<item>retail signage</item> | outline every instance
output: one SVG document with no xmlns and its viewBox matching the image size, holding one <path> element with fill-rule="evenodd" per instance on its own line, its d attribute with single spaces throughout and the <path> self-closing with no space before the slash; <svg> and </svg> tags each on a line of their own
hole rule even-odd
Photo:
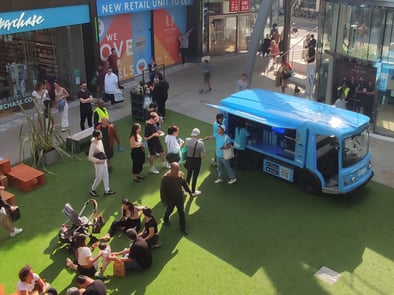
<svg viewBox="0 0 394 295">
<path fill-rule="evenodd" d="M 250 9 L 250 0 L 240 0 L 240 11 L 243 12 L 248 12 Z"/>
<path fill-rule="evenodd" d="M 90 22 L 89 11 L 88 5 L 77 5 L 73 6 L 69 6 L 50 8 L 21 11 L 16 11 L 0 13 L 0 35 L 10 34 L 31 31 L 78 24 L 86 23 Z"/>
<path fill-rule="evenodd" d="M 132 12 L 137 12 L 151 10 L 162 9 L 174 7 L 189 6 L 193 4 L 193 0 L 137 0 L 133 1 L 119 0 L 97 0 L 97 12 L 98 16 L 104 16 L 111 15 L 124 14 Z"/>
<path fill-rule="evenodd" d="M 9 101 L 1 101 L 0 104 L 0 111 L 6 110 L 9 109 L 20 106 L 26 104 L 34 102 L 31 96 L 30 97 L 20 98 L 21 99 L 12 100 L 10 100 L 14 98 L 10 98 Z"/>
<path fill-rule="evenodd" d="M 229 12 L 238 12 L 239 10 L 239 1 L 241 0 L 230 0 L 229 3 Z"/>
</svg>

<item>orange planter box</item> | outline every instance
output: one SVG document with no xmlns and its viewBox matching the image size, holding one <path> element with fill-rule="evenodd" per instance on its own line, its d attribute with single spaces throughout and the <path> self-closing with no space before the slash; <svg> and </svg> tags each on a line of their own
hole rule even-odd
<svg viewBox="0 0 394 295">
<path fill-rule="evenodd" d="M 11 170 L 10 161 L 6 158 L 2 158 L 0 161 L 0 174 L 6 174 Z"/>
<path fill-rule="evenodd" d="M 35 188 L 46 183 L 45 173 L 41 171 L 24 164 L 20 164 L 12 167 L 10 172 L 7 173 L 9 180 L 9 184 L 25 192 L 29 192 Z"/>
</svg>

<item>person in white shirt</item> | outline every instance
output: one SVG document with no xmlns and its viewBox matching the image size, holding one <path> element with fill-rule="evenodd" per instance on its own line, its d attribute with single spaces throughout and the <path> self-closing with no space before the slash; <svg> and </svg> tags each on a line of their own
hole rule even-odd
<svg viewBox="0 0 394 295">
<path fill-rule="evenodd" d="M 237 91 L 247 90 L 246 89 L 248 88 L 249 84 L 247 79 L 247 75 L 245 74 L 243 74 L 239 77 L 241 78 L 237 81 Z"/>
<path fill-rule="evenodd" d="M 341 91 L 340 96 L 335 102 L 335 105 L 334 105 L 336 108 L 347 109 L 347 105 L 346 107 L 347 101 L 345 99 L 345 94 L 346 93 L 342 92 Z"/>
<path fill-rule="evenodd" d="M 107 73 L 105 76 L 104 81 L 104 100 L 106 101 L 110 100 L 112 106 L 115 102 L 115 99 L 114 95 L 117 90 L 119 89 L 118 84 L 118 78 L 111 68 L 108 68 Z"/>
<path fill-rule="evenodd" d="M 104 195 L 112 195 L 116 193 L 110 189 L 109 184 L 109 176 L 107 162 L 107 156 L 106 156 L 102 140 L 103 136 L 101 130 L 94 130 L 89 151 L 88 158 L 94 165 L 95 169 L 95 179 L 93 183 L 89 192 L 91 196 L 96 197 L 99 195 L 96 191 L 97 186 L 102 182 L 104 183 Z"/>
<path fill-rule="evenodd" d="M 173 162 L 179 162 L 180 160 L 180 151 L 183 144 L 183 140 L 179 139 L 177 139 L 177 137 L 179 133 L 179 129 L 177 126 L 173 125 L 168 128 L 168 135 L 165 136 L 165 142 L 167 146 L 167 154 L 166 158 L 165 167 L 169 169 L 171 168 L 170 164 Z"/>
</svg>

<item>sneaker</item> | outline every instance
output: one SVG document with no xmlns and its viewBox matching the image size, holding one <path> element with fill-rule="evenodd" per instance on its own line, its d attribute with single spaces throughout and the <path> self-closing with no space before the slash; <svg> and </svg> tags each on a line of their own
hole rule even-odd
<svg viewBox="0 0 394 295">
<path fill-rule="evenodd" d="M 158 248 L 162 245 L 161 244 L 159 241 L 158 243 L 151 246 L 151 248 L 156 249 L 154 248 Z"/>
<path fill-rule="evenodd" d="M 216 179 L 214 183 L 217 184 L 224 182 L 223 181 L 223 179 L 219 178 L 217 179 Z"/>
<path fill-rule="evenodd" d="M 155 167 L 151 167 L 149 171 L 153 174 L 160 174 L 160 173 Z"/>
<path fill-rule="evenodd" d="M 95 190 L 91 190 L 90 189 L 89 194 L 94 197 L 98 197 L 99 195 Z"/>
<path fill-rule="evenodd" d="M 116 192 L 110 189 L 108 191 L 104 192 L 104 195 L 114 195 L 115 193 Z"/>
<path fill-rule="evenodd" d="M 59 130 L 62 132 L 66 132 L 69 128 L 64 127 Z"/>
<path fill-rule="evenodd" d="M 229 180 L 228 183 L 229 184 L 233 184 L 238 181 L 237 180 L 236 178 L 235 178 L 233 178 Z"/>
<path fill-rule="evenodd" d="M 163 162 L 163 167 L 169 169 L 171 168 L 171 166 L 169 162 L 168 161 L 164 161 L 166 162 Z"/>
<path fill-rule="evenodd" d="M 198 190 L 194 190 L 196 191 L 192 193 L 192 196 L 196 196 L 201 195 L 202 192 Z"/>
<path fill-rule="evenodd" d="M 10 233 L 10 237 L 14 237 L 22 232 L 24 230 L 21 228 L 17 228 L 15 227 L 13 232 Z"/>
</svg>

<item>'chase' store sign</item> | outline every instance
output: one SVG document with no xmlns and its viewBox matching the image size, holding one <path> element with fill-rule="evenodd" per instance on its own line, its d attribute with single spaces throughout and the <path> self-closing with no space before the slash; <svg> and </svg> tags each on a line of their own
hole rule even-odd
<svg viewBox="0 0 394 295">
<path fill-rule="evenodd" d="M 0 35 L 16 33 L 65 26 L 86 23 L 90 22 L 89 15 L 89 9 L 88 5 L 76 5 L 74 6 L 69 6 L 21 11 L 17 11 L 0 13 Z"/>
<path fill-rule="evenodd" d="M 168 8 L 173 7 L 188 6 L 193 4 L 193 0 L 131 0 L 97 0 L 97 12 L 98 16 L 104 16 L 122 14 L 133 12 L 137 12 L 142 11 Z"/>
</svg>

